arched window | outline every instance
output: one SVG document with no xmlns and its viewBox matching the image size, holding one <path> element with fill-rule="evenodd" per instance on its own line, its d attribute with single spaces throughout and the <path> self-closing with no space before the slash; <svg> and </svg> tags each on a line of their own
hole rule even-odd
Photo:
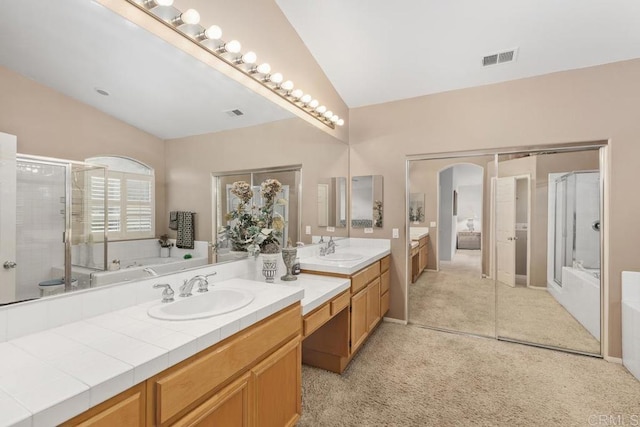
<svg viewBox="0 0 640 427">
<path fill-rule="evenodd" d="M 121 240 L 145 238 L 153 238 L 155 233 L 154 169 L 136 160 L 125 157 L 115 156 L 99 156 L 86 159 L 86 162 L 108 166 L 107 179 L 107 228 L 109 240 Z M 91 176 L 89 186 L 90 198 L 90 225 L 92 233 L 103 233 L 105 222 L 104 212 L 105 188 L 103 176 Z"/>
</svg>

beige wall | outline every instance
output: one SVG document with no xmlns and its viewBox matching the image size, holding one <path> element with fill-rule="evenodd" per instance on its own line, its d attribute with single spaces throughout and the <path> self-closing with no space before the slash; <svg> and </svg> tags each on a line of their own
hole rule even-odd
<svg viewBox="0 0 640 427">
<path fill-rule="evenodd" d="M 608 284 L 608 354 L 612 357 L 621 357 L 621 270 L 640 270 L 640 259 L 635 254 L 634 244 L 640 237 L 640 231 L 628 226 L 633 223 L 635 214 L 640 208 L 640 200 L 634 188 L 638 178 L 636 161 L 640 156 L 640 123 L 637 119 L 637 106 L 640 99 L 640 60 L 635 60 L 427 96 L 351 110 L 350 142 L 351 146 L 351 175 L 383 174 L 385 178 L 385 195 L 386 217 L 383 229 L 374 231 L 373 237 L 391 238 L 391 228 L 402 228 L 406 225 L 405 212 L 405 156 L 415 154 L 597 140 L 610 140 L 608 188 L 610 192 L 608 202 L 609 218 L 605 219 L 609 265 L 605 280 Z M 390 316 L 406 320 L 405 295 L 406 238 L 403 234 L 400 239 L 392 239 L 393 260 Z M 361 230 L 351 230 L 352 237 L 364 237 Z"/>
<path fill-rule="evenodd" d="M 297 118 L 247 128 L 166 141 L 167 165 L 167 210 L 191 210 L 196 212 L 196 236 L 198 240 L 212 241 L 211 173 L 299 164 L 302 164 L 302 210 L 301 215 L 302 241 L 310 242 L 310 237 L 304 234 L 305 225 L 310 225 L 314 235 L 328 234 L 325 229 L 317 227 L 317 184 L 322 179 L 337 176 L 348 176 L 348 146 Z M 336 228 L 335 236 L 346 236 L 349 231 L 345 228 Z"/>
<path fill-rule="evenodd" d="M 93 108 L 19 75 L 1 66 L 0 69 L 0 132 L 17 135 L 18 153 L 82 161 L 86 158 L 98 155 L 120 155 L 134 158 L 147 164 L 155 169 L 156 201 L 156 230 L 159 235 L 166 231 L 167 224 L 165 205 L 165 157 L 163 140 L 155 137 Z"/>
</svg>

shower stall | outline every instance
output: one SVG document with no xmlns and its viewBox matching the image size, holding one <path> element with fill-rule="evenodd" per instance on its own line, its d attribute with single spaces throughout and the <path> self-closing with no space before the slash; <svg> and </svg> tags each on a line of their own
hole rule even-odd
<svg viewBox="0 0 640 427">
<path fill-rule="evenodd" d="M 549 191 L 548 290 L 596 339 L 600 340 L 600 201 L 601 197 L 599 172 L 589 171 L 582 171 L 562 174 L 549 174 Z"/>
<path fill-rule="evenodd" d="M 71 246 L 88 242 L 106 242 L 104 227 L 100 230 L 91 230 L 92 225 L 99 221 L 100 211 L 104 222 L 105 198 L 94 200 L 88 196 L 89 190 L 90 176 L 101 177 L 103 182 L 106 171 L 105 167 L 78 162 L 24 155 L 18 155 L 16 159 L 16 259 L 15 300 L 19 301 L 33 299 L 60 292 L 89 287 L 89 284 L 76 280 L 71 273 L 71 265 L 81 265 L 83 260 L 75 259 Z M 104 269 L 105 261 L 101 260 L 99 268 Z"/>
</svg>

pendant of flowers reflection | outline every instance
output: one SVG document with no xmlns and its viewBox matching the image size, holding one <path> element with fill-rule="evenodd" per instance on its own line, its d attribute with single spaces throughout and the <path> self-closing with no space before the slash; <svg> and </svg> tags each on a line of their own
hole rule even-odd
<svg viewBox="0 0 640 427">
<path fill-rule="evenodd" d="M 232 250 L 248 252 L 254 241 L 254 235 L 259 231 L 258 224 L 258 220 L 253 213 L 250 204 L 254 194 L 250 184 L 245 181 L 237 181 L 232 184 L 230 192 L 238 198 L 238 204 L 235 209 L 226 214 L 226 221 L 235 221 L 235 223 L 228 228 L 227 233 L 228 240 L 231 242 Z"/>
<path fill-rule="evenodd" d="M 269 254 L 279 253 L 285 224 L 284 217 L 275 211 L 276 204 L 282 205 L 286 204 L 286 200 L 282 199 L 277 199 L 277 195 L 282 191 L 282 184 L 276 179 L 267 179 L 261 183 L 261 188 L 260 192 L 264 203 L 262 207 L 258 208 L 257 221 L 257 226 L 259 230 L 254 236 L 253 245 L 248 250 L 256 256 L 258 253 Z"/>
</svg>

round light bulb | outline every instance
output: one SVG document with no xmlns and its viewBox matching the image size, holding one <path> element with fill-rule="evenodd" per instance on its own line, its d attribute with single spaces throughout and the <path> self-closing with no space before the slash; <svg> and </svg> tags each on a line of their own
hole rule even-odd
<svg viewBox="0 0 640 427">
<path fill-rule="evenodd" d="M 242 55 L 242 62 L 246 64 L 253 64 L 255 63 L 257 59 L 257 55 L 252 51 L 249 51 Z"/>
<path fill-rule="evenodd" d="M 241 45 L 239 41 L 235 40 L 232 40 L 224 44 L 224 49 L 228 52 L 232 53 L 236 53 L 240 52 L 241 48 Z"/>
<path fill-rule="evenodd" d="M 207 39 L 214 40 L 219 40 L 222 36 L 222 31 L 220 27 L 216 25 L 211 26 L 205 30 L 204 34 Z"/>
<path fill-rule="evenodd" d="M 304 94 L 306 95 L 301 96 L 300 101 L 305 104 L 308 104 L 311 100 L 311 96 L 308 94 Z"/>
<path fill-rule="evenodd" d="M 172 6 L 174 1 L 175 0 L 155 0 L 156 4 L 159 6 Z"/>
<path fill-rule="evenodd" d="M 281 88 L 286 91 L 290 91 L 293 89 L 294 85 L 292 81 L 291 80 L 287 80 L 281 84 Z"/>
<path fill-rule="evenodd" d="M 291 96 L 296 99 L 300 99 L 303 95 L 303 91 L 299 89 L 296 89 L 291 92 Z"/>
<path fill-rule="evenodd" d="M 327 111 L 322 115 L 327 119 L 329 119 L 333 116 L 333 112 L 329 110 Z"/>
<path fill-rule="evenodd" d="M 339 118 L 339 116 L 337 115 L 333 115 L 330 119 L 331 122 L 334 123 L 338 122 Z"/>
<path fill-rule="evenodd" d="M 319 103 L 319 101 L 315 99 L 314 99 L 308 104 L 310 108 L 314 109 L 318 107 Z"/>
<path fill-rule="evenodd" d="M 342 126 L 344 125 L 344 121 L 343 119 L 339 119 L 336 123 L 338 126 Z"/>
<path fill-rule="evenodd" d="M 280 73 L 273 73 L 275 74 L 271 74 L 268 78 L 270 81 L 276 84 L 278 84 L 282 82 L 283 80 L 283 75 Z"/>
<path fill-rule="evenodd" d="M 267 74 L 271 71 L 271 67 L 270 66 L 268 63 L 263 63 L 259 65 L 258 65 L 256 69 L 257 72 L 263 74 Z"/>
<path fill-rule="evenodd" d="M 200 14 L 194 9 L 187 9 L 186 11 L 181 14 L 180 18 L 184 24 L 191 25 L 195 25 L 199 23 L 200 21 Z"/>
<path fill-rule="evenodd" d="M 318 107 L 317 106 L 316 111 L 317 113 L 322 114 L 326 112 L 327 108 L 323 105 L 322 105 Z"/>
</svg>

